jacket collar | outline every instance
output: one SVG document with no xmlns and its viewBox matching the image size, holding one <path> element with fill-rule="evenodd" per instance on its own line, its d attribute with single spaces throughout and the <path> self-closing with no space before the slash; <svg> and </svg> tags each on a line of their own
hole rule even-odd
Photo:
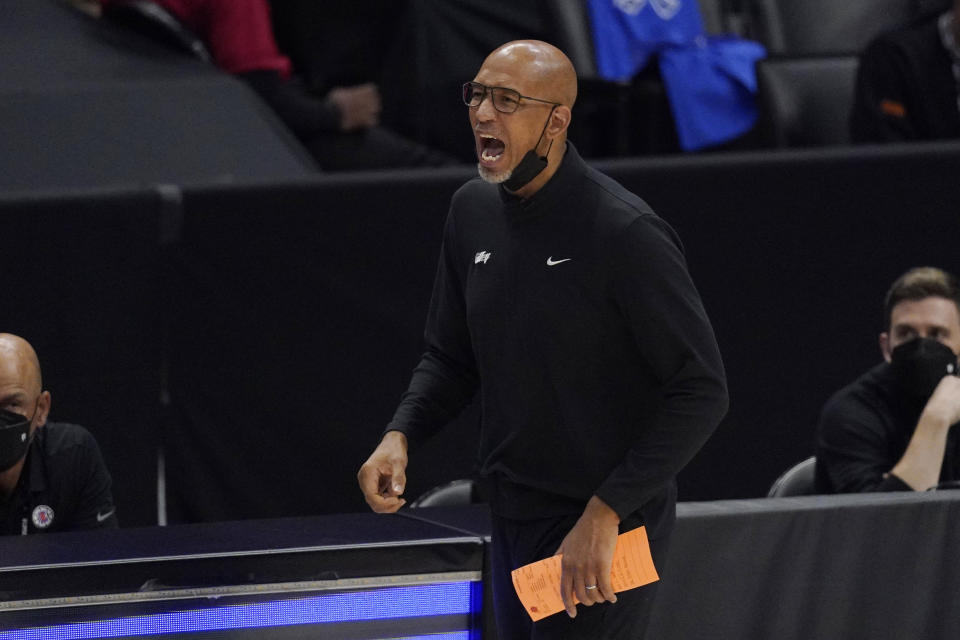
<svg viewBox="0 0 960 640">
<path fill-rule="evenodd" d="M 572 143 L 567 140 L 565 152 L 558 169 L 546 184 L 529 198 L 521 198 L 509 192 L 502 184 L 498 188 L 507 218 L 514 222 L 519 222 L 549 212 L 562 205 L 568 194 L 575 186 L 579 182 L 579 178 L 585 174 L 588 168 Z"/>
</svg>

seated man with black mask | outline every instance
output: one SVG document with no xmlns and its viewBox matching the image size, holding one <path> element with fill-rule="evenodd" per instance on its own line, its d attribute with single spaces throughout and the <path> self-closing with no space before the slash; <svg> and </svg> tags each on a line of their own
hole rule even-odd
<svg viewBox="0 0 960 640">
<path fill-rule="evenodd" d="M 51 394 L 43 389 L 39 361 L 31 345 L 21 338 L 10 334 L 0 333 L 0 535 L 23 535 L 35 533 L 118 527 L 111 491 L 111 480 L 93 436 L 82 427 L 70 424 L 46 422 L 51 406 Z"/>
<path fill-rule="evenodd" d="M 926 490 L 939 484 L 960 481 L 960 433 L 955 426 L 960 420 L 960 379 L 957 375 L 958 354 L 960 350 L 960 286 L 953 275 L 932 267 L 914 268 L 895 281 L 885 297 L 886 331 L 880 334 L 880 344 L 885 362 L 875 367 L 833 396 L 823 408 L 817 438 L 817 490 L 823 493 Z"/>
</svg>

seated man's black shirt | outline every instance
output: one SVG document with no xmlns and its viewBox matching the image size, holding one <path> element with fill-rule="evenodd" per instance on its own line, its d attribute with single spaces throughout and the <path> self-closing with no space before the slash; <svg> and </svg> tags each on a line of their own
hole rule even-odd
<svg viewBox="0 0 960 640">
<path fill-rule="evenodd" d="M 0 535 L 15 535 L 103 528 L 116 528 L 118 524 L 111 492 L 111 480 L 96 442 L 92 435 L 81 426 L 63 423 L 49 423 L 35 432 L 16 488 L 7 500 L 0 499 Z"/>
<path fill-rule="evenodd" d="M 894 475 L 887 475 L 902 457 L 909 443 L 925 404 L 905 397 L 898 387 L 889 364 L 881 363 L 835 394 L 825 405 L 821 415 L 816 444 L 816 485 L 818 493 L 844 493 L 912 490 L 909 486 Z M 960 480 L 960 429 L 954 424 L 950 430 L 939 482 Z"/>
</svg>

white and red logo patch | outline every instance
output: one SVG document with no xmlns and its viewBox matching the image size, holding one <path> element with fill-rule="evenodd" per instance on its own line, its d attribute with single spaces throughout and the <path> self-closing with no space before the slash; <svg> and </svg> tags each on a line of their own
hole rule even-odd
<svg viewBox="0 0 960 640">
<path fill-rule="evenodd" d="M 33 509 L 31 518 L 35 527 L 39 529 L 44 529 L 50 526 L 54 519 L 54 512 L 52 508 L 46 505 L 39 505 Z"/>
</svg>

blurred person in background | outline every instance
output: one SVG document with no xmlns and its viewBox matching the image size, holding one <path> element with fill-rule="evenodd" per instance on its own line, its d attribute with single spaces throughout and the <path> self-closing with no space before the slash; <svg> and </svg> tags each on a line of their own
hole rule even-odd
<svg viewBox="0 0 960 640">
<path fill-rule="evenodd" d="M 956 376 L 960 343 L 960 286 L 955 276 L 936 268 L 923 267 L 910 270 L 893 283 L 885 298 L 885 328 L 878 338 L 884 361 L 835 394 L 824 407 L 820 421 L 816 447 L 816 480 L 819 493 L 927 490 L 940 484 L 960 481 L 960 435 L 954 425 L 960 422 L 960 377 Z"/>
<path fill-rule="evenodd" d="M 294 71 L 290 59 L 280 51 L 274 36 L 268 0 L 152 0 L 203 41 L 218 67 L 241 78 L 255 90 L 300 140 L 325 171 L 376 169 L 402 167 L 440 166 L 457 163 L 453 158 L 380 127 L 381 98 L 377 86 L 370 82 L 349 86 L 336 86 L 326 89 L 323 95 L 314 94 Z M 100 0 L 105 11 L 124 4 L 127 0 Z"/>
<path fill-rule="evenodd" d="M 852 141 L 862 143 L 947 139 L 960 138 L 960 26 L 957 19 L 960 14 L 960 0 L 953 0 L 953 8 L 920 20 L 916 24 L 880 36 L 871 43 L 861 55 L 850 125 Z"/>
</svg>

